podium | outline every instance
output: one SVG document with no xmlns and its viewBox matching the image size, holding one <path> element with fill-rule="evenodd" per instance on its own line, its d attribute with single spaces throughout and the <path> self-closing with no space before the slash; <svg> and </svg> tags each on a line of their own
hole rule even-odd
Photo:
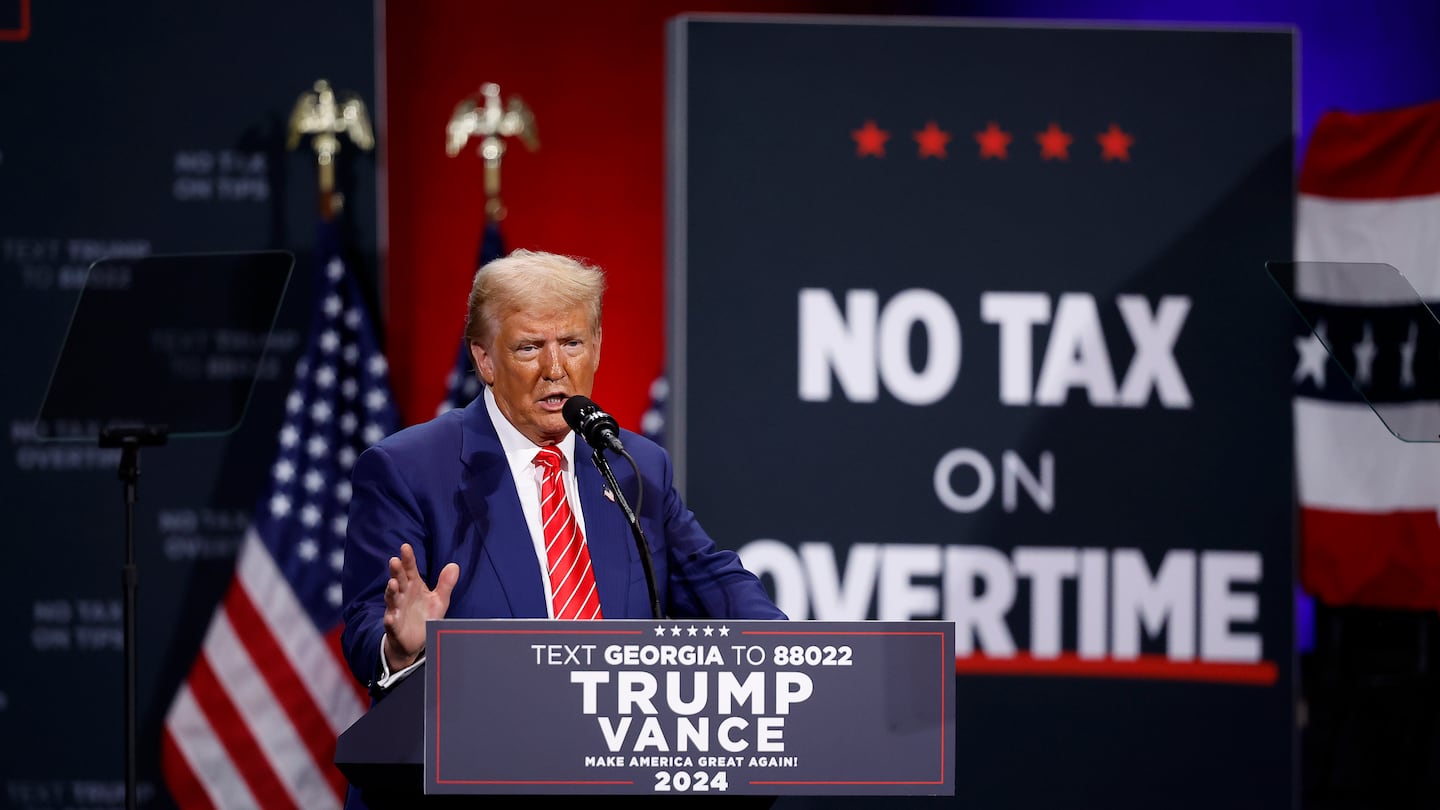
<svg viewBox="0 0 1440 810">
<path fill-rule="evenodd" d="M 734 803 L 768 803 L 780 795 L 954 795 L 954 624 L 945 621 L 865 622 L 668 620 L 581 621 L 452 619 L 428 622 L 426 665 L 396 686 L 338 738 L 335 762 L 371 807 L 467 806 L 488 795 L 553 794 L 676 797 L 729 797 Z"/>
</svg>

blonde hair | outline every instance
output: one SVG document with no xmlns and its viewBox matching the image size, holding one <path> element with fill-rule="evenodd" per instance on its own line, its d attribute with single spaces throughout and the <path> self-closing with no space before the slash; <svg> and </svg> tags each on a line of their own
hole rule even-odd
<svg viewBox="0 0 1440 810">
<path fill-rule="evenodd" d="M 590 311 L 592 329 L 599 334 L 606 280 L 602 270 L 571 257 L 546 252 L 517 249 L 508 255 L 485 264 L 476 272 L 469 297 L 465 333 L 467 342 L 488 343 L 498 332 L 500 322 L 506 315 L 528 309 L 564 309 L 584 307 Z"/>
</svg>

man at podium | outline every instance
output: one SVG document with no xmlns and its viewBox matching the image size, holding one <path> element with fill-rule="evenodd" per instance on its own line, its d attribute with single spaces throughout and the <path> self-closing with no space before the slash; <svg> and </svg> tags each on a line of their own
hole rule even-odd
<svg viewBox="0 0 1440 810">
<path fill-rule="evenodd" d="M 621 501 L 594 464 L 581 463 L 582 446 L 565 415 L 565 403 L 572 397 L 589 398 L 600 358 L 604 272 L 566 256 L 521 250 L 486 264 L 475 275 L 469 299 L 465 337 L 485 392 L 470 404 L 394 434 L 366 450 L 354 465 L 343 577 L 343 645 L 352 673 L 377 697 L 424 661 L 425 621 L 440 618 L 653 618 L 786 619 L 759 581 L 731 551 L 716 547 L 674 488 L 670 458 L 661 447 L 630 430 L 614 433 L 628 462 L 613 469 Z M 620 503 L 631 504 L 652 559 L 649 573 L 641 559 L 638 538 Z"/>
</svg>

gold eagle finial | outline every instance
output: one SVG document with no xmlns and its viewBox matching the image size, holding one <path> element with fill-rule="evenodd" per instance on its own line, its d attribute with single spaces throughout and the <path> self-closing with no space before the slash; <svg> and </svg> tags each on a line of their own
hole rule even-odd
<svg viewBox="0 0 1440 810">
<path fill-rule="evenodd" d="M 337 94 L 325 78 L 316 81 L 312 90 L 301 94 L 294 105 L 289 121 L 287 148 L 294 151 L 304 136 L 310 136 L 319 169 L 319 188 L 322 214 L 328 218 L 338 211 L 343 201 L 341 196 L 334 188 L 334 157 L 341 149 L 341 135 L 345 135 L 359 150 L 368 151 L 374 148 L 373 131 L 365 103 L 353 93 Z"/>
<path fill-rule="evenodd" d="M 499 198 L 501 161 L 506 150 L 505 138 L 516 138 L 532 152 L 539 148 L 538 131 L 533 113 L 518 96 L 514 95 L 502 103 L 500 89 L 497 84 L 488 82 L 481 85 L 479 99 L 470 96 L 457 104 L 446 128 L 446 152 L 451 157 L 456 157 L 473 137 L 480 140 L 478 151 L 485 163 L 486 214 L 495 221 L 504 217 L 505 209 Z"/>
</svg>

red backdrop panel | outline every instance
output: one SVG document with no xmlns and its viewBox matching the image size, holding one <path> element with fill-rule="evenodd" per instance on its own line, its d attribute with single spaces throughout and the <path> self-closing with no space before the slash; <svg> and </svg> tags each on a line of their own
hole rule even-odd
<svg viewBox="0 0 1440 810">
<path fill-rule="evenodd" d="M 445 126 L 457 102 L 476 94 L 482 82 L 496 82 L 505 96 L 519 95 L 535 114 L 540 145 L 535 153 L 511 142 L 503 162 L 501 197 L 510 212 L 502 223 L 507 248 L 527 247 L 577 255 L 604 267 L 611 281 L 604 321 L 603 357 L 594 397 L 627 427 L 638 429 L 652 380 L 664 370 L 665 22 L 683 12 L 865 12 L 870 3 L 770 2 L 525 3 L 430 0 L 423 3 L 386 3 L 381 151 L 388 239 L 383 296 L 393 385 L 405 425 L 429 419 L 444 396 L 444 379 L 455 359 L 483 221 L 482 163 L 473 146 L 453 159 L 445 153 Z"/>
</svg>

